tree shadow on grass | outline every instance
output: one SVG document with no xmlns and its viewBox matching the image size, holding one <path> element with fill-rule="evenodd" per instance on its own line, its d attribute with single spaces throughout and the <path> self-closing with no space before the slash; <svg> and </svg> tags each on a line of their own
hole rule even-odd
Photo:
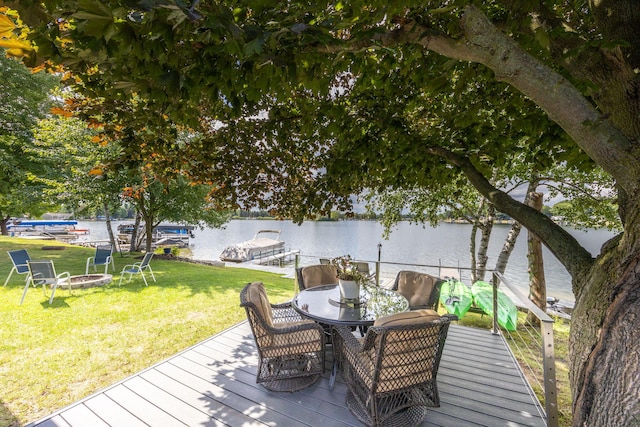
<svg viewBox="0 0 640 427">
<path fill-rule="evenodd" d="M 6 406 L 2 400 L 0 400 L 0 425 L 10 427 L 17 427 L 20 425 L 17 418 Z"/>
</svg>

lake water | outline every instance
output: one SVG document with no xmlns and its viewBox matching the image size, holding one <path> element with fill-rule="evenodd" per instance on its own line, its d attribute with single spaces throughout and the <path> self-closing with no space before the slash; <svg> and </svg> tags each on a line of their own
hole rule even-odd
<svg viewBox="0 0 640 427">
<path fill-rule="evenodd" d="M 388 241 L 382 237 L 383 227 L 375 221 L 308 221 L 298 226 L 290 221 L 264 220 L 235 220 L 228 223 L 224 229 L 196 229 L 190 247 L 193 258 L 201 260 L 216 260 L 225 247 L 250 239 L 261 229 L 281 229 L 281 240 L 285 241 L 287 250 L 300 250 L 302 265 L 317 264 L 320 257 L 329 258 L 349 254 L 355 259 L 372 262 L 378 260 L 378 245 L 381 244 L 380 258 L 383 263 L 399 263 L 435 266 L 441 265 L 467 267 L 469 262 L 470 225 L 442 223 L 436 227 L 425 226 L 403 222 L 394 227 Z M 548 295 L 567 300 L 573 300 L 569 275 L 566 270 L 545 247 L 544 251 L 545 271 Z M 527 232 L 522 230 L 504 275 L 509 281 L 528 293 Z M 596 256 L 605 241 L 613 237 L 614 233 L 603 229 L 584 231 L 566 228 L 588 250 Z M 490 242 L 488 267 L 493 268 L 509 229 L 510 225 L 495 225 Z M 89 228 L 91 232 L 87 239 L 92 240 L 103 240 L 108 238 L 104 222 L 79 221 L 78 228 Z M 387 275 L 393 275 L 401 269 L 413 269 L 407 266 L 384 264 L 382 270 Z M 437 269 L 414 268 L 437 274 Z M 114 233 L 121 222 L 113 221 Z M 463 271 L 463 278 L 468 278 L 468 274 Z"/>
</svg>

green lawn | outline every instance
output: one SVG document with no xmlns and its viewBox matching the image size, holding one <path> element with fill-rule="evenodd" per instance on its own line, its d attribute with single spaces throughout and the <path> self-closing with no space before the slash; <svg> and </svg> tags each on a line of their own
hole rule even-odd
<svg viewBox="0 0 640 427">
<path fill-rule="evenodd" d="M 8 285 L 0 290 L 0 426 L 18 426 L 35 420 L 152 365 L 246 318 L 244 310 L 239 307 L 239 293 L 247 281 L 264 281 L 272 302 L 281 302 L 293 296 L 294 282 L 271 273 L 242 269 L 207 266 L 168 260 L 154 259 L 151 263 L 158 282 L 146 287 L 139 276 L 118 288 L 119 273 L 124 265 L 137 261 L 134 255 L 123 257 L 116 253 L 114 283 L 107 287 L 74 290 L 73 296 L 65 289 L 59 289 L 51 306 L 40 288 L 30 288 L 23 305 L 19 305 L 25 276 L 15 274 Z M 59 243 L 0 237 L 0 279 L 3 283 L 13 265 L 5 251 L 26 248 L 32 259 L 53 259 L 58 273 L 67 271 L 74 275 L 84 273 L 86 259 L 94 254 L 94 249 L 69 245 L 63 250 L 41 250 L 45 246 Z"/>
</svg>

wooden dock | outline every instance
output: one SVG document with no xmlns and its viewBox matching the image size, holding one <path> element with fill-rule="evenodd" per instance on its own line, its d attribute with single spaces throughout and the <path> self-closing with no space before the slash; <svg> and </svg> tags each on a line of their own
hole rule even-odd
<svg viewBox="0 0 640 427">
<path fill-rule="evenodd" d="M 324 377 L 311 387 L 294 393 L 271 393 L 255 383 L 257 352 L 248 322 L 243 322 L 160 363 L 33 423 L 28 427 L 145 426 L 323 426 L 363 426 L 345 406 L 346 386 L 339 375 L 333 392 L 328 389 L 328 368 Z M 451 325 L 438 375 L 441 407 L 430 410 L 422 426 L 542 426 L 546 425 L 536 398 L 532 394 L 503 339 L 485 330 Z"/>
</svg>

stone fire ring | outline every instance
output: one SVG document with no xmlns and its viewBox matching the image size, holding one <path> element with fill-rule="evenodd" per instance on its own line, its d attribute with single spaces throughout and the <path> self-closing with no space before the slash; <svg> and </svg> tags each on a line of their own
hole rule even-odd
<svg viewBox="0 0 640 427">
<path fill-rule="evenodd" d="M 81 288 L 85 288 L 102 286 L 108 284 L 112 282 L 112 274 L 90 274 L 88 275 L 78 275 L 70 277 L 71 285 L 71 289 Z M 62 287 L 66 287 L 66 284 L 60 286 Z"/>
</svg>

